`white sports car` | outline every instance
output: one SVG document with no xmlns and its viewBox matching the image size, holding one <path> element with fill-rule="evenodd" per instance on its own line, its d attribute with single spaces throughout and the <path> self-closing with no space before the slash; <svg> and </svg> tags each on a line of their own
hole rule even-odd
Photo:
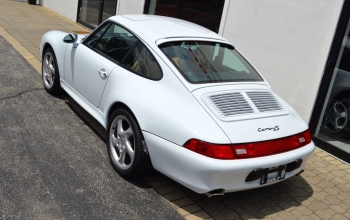
<svg viewBox="0 0 350 220">
<path fill-rule="evenodd" d="M 42 78 L 45 89 L 53 95 L 63 89 L 107 129 L 107 147 L 111 163 L 117 172 L 124 177 L 138 176 L 144 174 L 152 167 L 169 177 L 198 193 L 204 193 L 210 196 L 222 196 L 224 193 L 261 187 L 286 179 L 301 172 L 308 158 L 315 148 L 307 125 L 289 105 L 273 93 L 268 84 L 252 65 L 227 40 L 210 30 L 189 22 L 173 18 L 148 15 L 125 15 L 111 17 L 88 35 L 71 34 L 58 31 L 50 31 L 43 36 L 40 48 L 42 56 Z"/>
</svg>

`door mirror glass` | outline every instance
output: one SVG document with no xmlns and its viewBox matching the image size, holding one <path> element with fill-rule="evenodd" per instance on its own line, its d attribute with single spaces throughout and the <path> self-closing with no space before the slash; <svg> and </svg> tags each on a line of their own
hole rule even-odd
<svg viewBox="0 0 350 220">
<path fill-rule="evenodd" d="M 63 40 L 65 43 L 73 43 L 75 39 L 73 35 L 71 34 L 69 34 L 65 36 Z"/>
</svg>

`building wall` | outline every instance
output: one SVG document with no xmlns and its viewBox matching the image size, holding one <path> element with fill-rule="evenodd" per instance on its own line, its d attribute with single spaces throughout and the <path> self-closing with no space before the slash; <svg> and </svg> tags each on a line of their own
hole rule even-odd
<svg viewBox="0 0 350 220">
<path fill-rule="evenodd" d="M 342 6 L 344 0 L 229 0 L 225 0 L 225 4 L 220 27 L 219 33 L 227 39 L 248 58 L 266 79 L 277 94 L 295 108 L 305 121 L 309 121 L 314 104 L 326 61 L 335 31 Z M 78 0 L 40 0 L 40 4 L 76 22 Z M 117 14 L 143 14 L 145 0 L 118 0 Z"/>
<path fill-rule="evenodd" d="M 250 60 L 270 84 L 272 88 L 277 94 L 291 105 L 303 118 L 307 122 L 309 121 L 316 97 L 326 61 L 342 7 L 343 0 L 234 0 L 226 0 L 224 10 L 223 16 L 219 33 L 227 39 Z"/>
<path fill-rule="evenodd" d="M 49 9 L 54 11 L 59 14 L 64 16 L 73 21 L 76 21 L 77 14 L 78 0 L 39 0 L 39 4 Z"/>
<path fill-rule="evenodd" d="M 117 14 L 119 15 L 128 14 L 143 14 L 145 0 L 118 0 L 117 10 Z"/>
</svg>

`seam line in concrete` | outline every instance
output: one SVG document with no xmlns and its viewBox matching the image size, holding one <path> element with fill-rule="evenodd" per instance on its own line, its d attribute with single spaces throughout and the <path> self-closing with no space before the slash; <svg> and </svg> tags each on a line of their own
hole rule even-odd
<svg viewBox="0 0 350 220">
<path fill-rule="evenodd" d="M 34 88 L 32 89 L 21 91 L 18 93 L 14 95 L 2 98 L 0 98 L 0 101 L 8 100 L 14 98 L 18 97 L 24 94 L 37 91 L 44 89 L 42 88 Z"/>
</svg>

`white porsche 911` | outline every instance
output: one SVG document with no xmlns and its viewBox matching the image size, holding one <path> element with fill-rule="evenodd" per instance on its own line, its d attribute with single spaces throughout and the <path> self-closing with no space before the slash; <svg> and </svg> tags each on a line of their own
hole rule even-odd
<svg viewBox="0 0 350 220">
<path fill-rule="evenodd" d="M 210 30 L 189 22 L 173 18 L 148 15 L 125 15 L 111 17 L 88 35 L 71 34 L 58 31 L 50 31 L 43 36 L 40 48 L 42 56 L 42 78 L 45 89 L 51 94 L 58 93 L 62 88 L 79 104 L 107 129 L 107 147 L 111 163 L 117 172 L 124 177 L 140 176 L 152 167 L 169 177 L 198 193 L 204 193 L 209 196 L 220 196 L 224 193 L 255 188 L 271 184 L 298 174 L 303 170 L 307 159 L 315 149 L 307 125 L 289 105 L 273 93 L 268 84 L 252 65 L 226 40 Z"/>
</svg>

